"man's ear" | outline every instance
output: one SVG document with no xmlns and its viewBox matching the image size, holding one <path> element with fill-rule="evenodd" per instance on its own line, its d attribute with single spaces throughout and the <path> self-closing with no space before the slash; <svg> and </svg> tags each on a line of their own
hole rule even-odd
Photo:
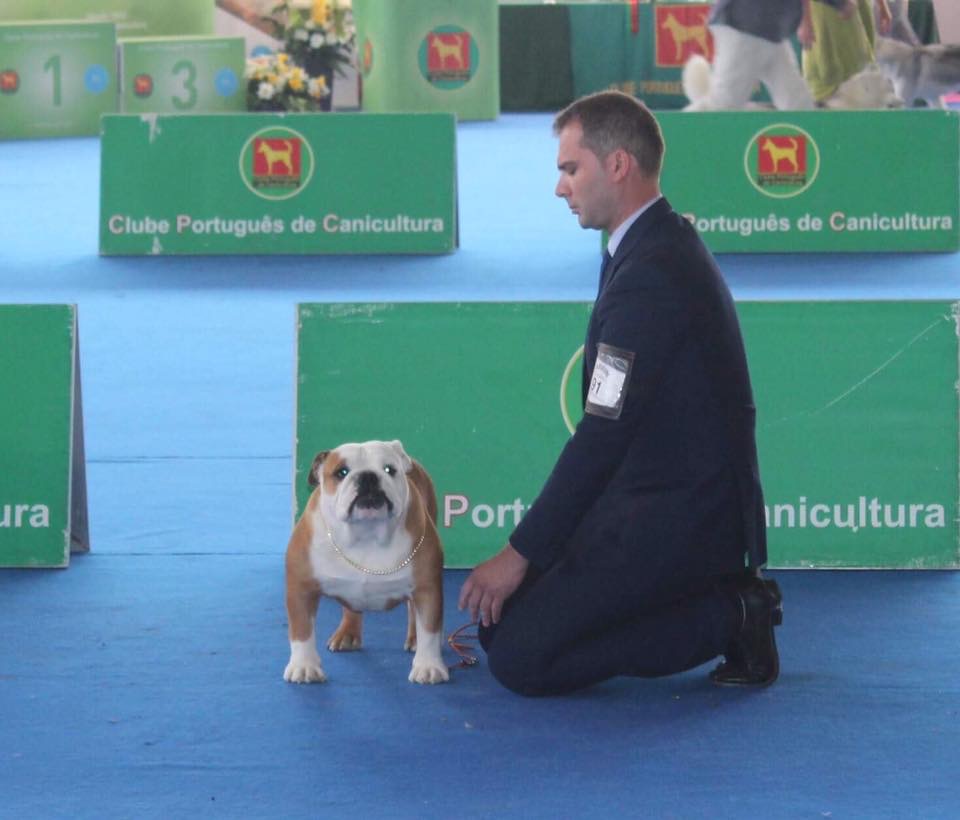
<svg viewBox="0 0 960 820">
<path fill-rule="evenodd" d="M 613 179 L 618 182 L 625 178 L 630 170 L 632 156 L 625 149 L 619 148 L 611 152 L 607 158 L 607 168 Z"/>
</svg>

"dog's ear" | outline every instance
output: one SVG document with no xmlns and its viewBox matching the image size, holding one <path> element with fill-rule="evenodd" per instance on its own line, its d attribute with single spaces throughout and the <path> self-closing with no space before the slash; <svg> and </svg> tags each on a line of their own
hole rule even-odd
<svg viewBox="0 0 960 820">
<path fill-rule="evenodd" d="M 412 470 L 413 463 L 411 459 L 405 451 L 402 444 L 398 439 L 387 443 L 394 450 L 400 462 L 401 469 L 404 473 L 408 473 Z"/>
<path fill-rule="evenodd" d="M 320 482 L 320 477 L 322 464 L 326 457 L 331 453 L 328 449 L 320 452 L 315 456 L 307 478 L 308 485 L 312 487 L 318 486 Z"/>
</svg>

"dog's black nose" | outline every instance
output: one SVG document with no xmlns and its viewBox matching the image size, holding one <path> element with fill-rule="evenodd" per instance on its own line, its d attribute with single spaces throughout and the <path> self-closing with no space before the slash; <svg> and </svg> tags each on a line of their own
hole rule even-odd
<svg viewBox="0 0 960 820">
<path fill-rule="evenodd" d="M 351 505 L 351 514 L 354 509 L 367 510 L 378 510 L 385 507 L 389 513 L 394 508 L 381 487 L 380 477 L 375 471 L 363 471 L 356 474 L 357 489 L 356 496 Z"/>
<path fill-rule="evenodd" d="M 357 479 L 357 490 L 359 494 L 372 493 L 378 491 L 380 488 L 379 476 L 374 471 L 365 471 L 358 474 Z"/>
</svg>

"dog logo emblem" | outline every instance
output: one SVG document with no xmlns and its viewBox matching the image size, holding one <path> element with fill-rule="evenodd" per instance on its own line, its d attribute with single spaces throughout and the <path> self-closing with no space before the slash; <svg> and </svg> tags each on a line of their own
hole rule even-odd
<svg viewBox="0 0 960 820">
<path fill-rule="evenodd" d="M 300 193 L 306 186 L 313 174 L 314 162 L 312 150 L 306 138 L 292 129 L 284 127 L 270 127 L 257 132 L 245 143 L 240 156 L 240 172 L 244 182 L 251 191 L 262 198 L 274 200 L 288 199 Z"/>
<path fill-rule="evenodd" d="M 746 174 L 755 188 L 765 195 L 776 198 L 787 198 L 795 196 L 808 189 L 816 179 L 819 169 L 819 151 L 814 140 L 807 132 L 788 124 L 770 125 L 754 136 L 747 146 L 744 159 Z"/>
<path fill-rule="evenodd" d="M 133 82 L 133 93 L 140 98 L 147 98 L 153 93 L 153 82 L 152 77 L 148 74 L 139 74 L 134 77 Z"/>
<path fill-rule="evenodd" d="M 469 32 L 457 26 L 441 26 L 430 31 L 422 41 L 419 52 L 419 64 L 421 72 L 425 79 L 434 86 L 446 90 L 455 90 L 469 82 L 476 72 L 479 60 L 479 51 L 475 40 Z"/>
<path fill-rule="evenodd" d="M 262 184 L 266 181 L 276 181 L 282 184 L 296 184 L 300 177 L 300 141 L 296 139 L 261 138 L 254 139 L 254 163 L 253 176 L 255 185 Z"/>
<path fill-rule="evenodd" d="M 7 94 L 13 94 L 17 92 L 20 84 L 20 80 L 18 72 L 13 69 L 7 69 L 0 72 L 0 93 Z"/>
<path fill-rule="evenodd" d="M 701 54 L 712 62 L 713 56 L 713 42 L 706 24 L 711 6 L 707 4 L 688 5 L 658 5 L 654 7 L 655 17 L 655 48 L 656 66 L 661 67 L 680 67 L 694 54 Z"/>
</svg>

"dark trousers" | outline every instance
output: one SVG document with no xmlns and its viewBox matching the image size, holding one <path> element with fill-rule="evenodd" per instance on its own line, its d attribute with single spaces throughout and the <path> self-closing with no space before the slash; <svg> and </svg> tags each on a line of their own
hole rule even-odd
<svg viewBox="0 0 960 820">
<path fill-rule="evenodd" d="M 597 567 L 568 556 L 543 573 L 533 568 L 506 605 L 499 624 L 479 628 L 480 643 L 487 654 L 489 668 L 496 679 L 508 689 L 527 696 L 563 694 L 618 676 L 658 677 L 691 669 L 723 653 L 740 626 L 740 605 L 723 578 L 699 578 L 679 583 L 655 583 L 654 579 L 621 568 Z"/>
</svg>

